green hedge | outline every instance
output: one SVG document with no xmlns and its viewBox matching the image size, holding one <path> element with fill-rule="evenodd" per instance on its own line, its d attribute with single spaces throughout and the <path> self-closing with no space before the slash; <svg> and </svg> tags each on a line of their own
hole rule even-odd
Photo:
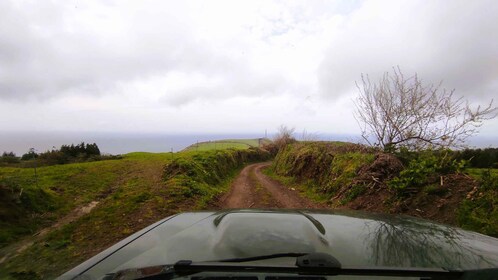
<svg viewBox="0 0 498 280">
<path fill-rule="evenodd" d="M 243 150 L 237 149 L 215 150 L 205 151 L 188 154 L 188 152 L 174 159 L 164 167 L 164 178 L 174 194 L 180 198 L 187 198 L 198 197 L 203 201 L 208 201 L 225 190 L 218 187 L 227 179 L 232 177 L 233 173 L 247 163 L 268 160 L 271 158 L 268 152 L 255 148 L 250 148 Z"/>
</svg>

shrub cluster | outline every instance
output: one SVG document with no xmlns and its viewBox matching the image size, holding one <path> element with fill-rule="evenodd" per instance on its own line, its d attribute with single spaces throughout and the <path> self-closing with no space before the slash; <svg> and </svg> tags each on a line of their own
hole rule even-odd
<svg viewBox="0 0 498 280">
<path fill-rule="evenodd" d="M 53 149 L 44 153 L 40 153 L 38 159 L 43 164 L 63 164 L 72 162 L 76 162 L 92 160 L 98 160 L 100 155 L 100 151 L 96 143 L 90 144 L 86 144 L 83 142 L 77 145 L 72 144 L 70 145 L 62 145 L 60 149 Z"/>
<path fill-rule="evenodd" d="M 54 148 L 45 152 L 37 154 L 34 149 L 31 149 L 20 157 L 17 157 L 15 153 L 11 152 L 4 152 L 0 158 L 0 165 L 8 165 L 15 164 L 20 167 L 31 167 L 35 165 L 46 165 L 63 164 L 75 162 L 81 162 L 99 160 L 121 158 L 118 156 L 102 156 L 99 147 L 95 142 L 91 144 L 82 142 L 79 144 L 63 145 L 58 149 Z"/>
<path fill-rule="evenodd" d="M 498 148 L 487 148 L 483 149 L 466 149 L 459 151 L 454 151 L 455 158 L 461 160 L 465 160 L 469 162 L 469 167 L 480 168 L 498 168 Z"/>
<path fill-rule="evenodd" d="M 0 158 L 0 163 L 8 164 L 11 163 L 18 163 L 19 161 L 19 159 L 14 152 L 3 152 L 1 157 Z"/>
<path fill-rule="evenodd" d="M 494 174 L 489 170 L 482 170 L 478 180 L 479 186 L 472 195 L 463 200 L 457 212 L 457 217 L 459 225 L 466 229 L 477 231 L 491 236 L 498 237 L 498 175 Z"/>
<path fill-rule="evenodd" d="M 468 163 L 464 160 L 457 159 L 451 151 L 445 150 L 438 151 L 428 150 L 417 152 L 410 152 L 407 150 L 401 150 L 397 156 L 404 162 L 406 167 L 402 170 L 398 176 L 388 181 L 388 186 L 396 191 L 400 194 L 405 194 L 407 190 L 414 189 L 437 183 L 440 176 L 452 173 L 461 172 Z"/>
</svg>

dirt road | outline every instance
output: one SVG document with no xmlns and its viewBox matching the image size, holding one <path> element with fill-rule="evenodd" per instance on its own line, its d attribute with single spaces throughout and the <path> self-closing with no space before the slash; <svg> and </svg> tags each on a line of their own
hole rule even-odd
<svg viewBox="0 0 498 280">
<path fill-rule="evenodd" d="M 219 204 L 220 208 L 296 208 L 301 209 L 308 208 L 326 208 L 326 206 L 321 204 L 315 203 L 299 195 L 298 191 L 292 189 L 287 187 L 263 174 L 261 171 L 272 163 L 258 163 L 250 165 L 244 168 L 232 184 L 230 192 L 220 199 Z"/>
</svg>

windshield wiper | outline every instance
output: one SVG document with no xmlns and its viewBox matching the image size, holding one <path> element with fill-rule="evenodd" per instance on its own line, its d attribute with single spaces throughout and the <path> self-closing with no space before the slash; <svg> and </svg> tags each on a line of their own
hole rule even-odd
<svg viewBox="0 0 498 280">
<path fill-rule="evenodd" d="M 450 279 L 468 280 L 469 279 L 495 279 L 498 274 L 498 269 L 465 270 L 450 270 L 442 268 L 410 268 L 388 267 L 342 267 L 340 263 L 333 257 L 327 254 L 321 253 L 312 253 L 308 254 L 298 253 L 287 253 L 285 254 L 279 254 L 259 256 L 247 258 L 228 259 L 209 262 L 193 262 L 189 260 L 182 260 L 173 265 L 167 265 L 121 271 L 113 274 L 108 275 L 105 279 L 118 279 L 125 275 L 127 279 L 164 279 L 169 280 L 181 276 L 186 276 L 204 272 L 218 272 L 225 273 L 229 272 L 248 273 L 280 273 L 302 275 L 317 275 L 322 276 L 345 275 L 368 276 L 383 276 L 416 277 L 426 280 L 431 279 L 437 280 Z M 246 265 L 240 263 L 244 262 L 278 258 L 282 257 L 296 257 L 296 262 L 294 266 L 284 265 Z"/>
<path fill-rule="evenodd" d="M 310 254 L 308 253 L 279 253 L 281 254 L 276 254 L 257 256 L 253 257 L 237 258 L 233 258 L 220 260 L 212 261 L 206 261 L 210 263 L 213 262 L 233 262 L 237 263 L 255 261 L 262 260 L 279 258 L 288 257 L 299 257 Z"/>
</svg>

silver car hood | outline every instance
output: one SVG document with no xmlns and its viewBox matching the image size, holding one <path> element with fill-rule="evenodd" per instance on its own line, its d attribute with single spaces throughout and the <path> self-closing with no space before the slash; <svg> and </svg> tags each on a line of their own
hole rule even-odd
<svg viewBox="0 0 498 280">
<path fill-rule="evenodd" d="M 344 266 L 379 266 L 474 269 L 498 267 L 498 239 L 472 232 L 411 217 L 380 215 L 354 211 L 264 210 L 255 210 L 251 209 L 214 212 L 196 212 L 184 213 L 169 217 L 146 228 L 111 247 L 61 276 L 60 279 L 71 279 L 77 276 L 87 279 L 101 279 L 105 274 L 125 269 L 175 263 L 180 260 L 205 261 L 292 252 L 323 252 L 335 256 Z M 265 262 L 277 264 L 283 260 L 274 259 Z"/>
</svg>

